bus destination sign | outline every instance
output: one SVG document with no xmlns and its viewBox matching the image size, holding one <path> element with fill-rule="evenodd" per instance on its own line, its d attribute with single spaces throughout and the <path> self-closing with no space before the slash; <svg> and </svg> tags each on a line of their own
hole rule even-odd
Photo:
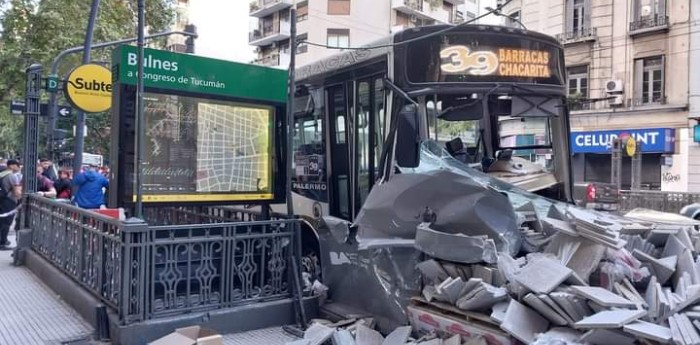
<svg viewBox="0 0 700 345">
<path fill-rule="evenodd" d="M 443 48 L 440 52 L 441 64 L 440 68 L 443 73 L 450 74 L 462 74 L 478 76 L 494 75 L 512 77 L 550 78 L 551 74 L 549 63 L 551 57 L 549 51 L 505 48 L 491 49 L 481 47 L 477 50 L 473 50 L 464 45 L 454 45 Z"/>
</svg>

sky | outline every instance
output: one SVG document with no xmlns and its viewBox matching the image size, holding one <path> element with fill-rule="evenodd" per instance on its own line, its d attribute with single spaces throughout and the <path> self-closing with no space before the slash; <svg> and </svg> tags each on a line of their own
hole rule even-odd
<svg viewBox="0 0 700 345">
<path fill-rule="evenodd" d="M 196 54 L 202 56 L 247 63 L 256 58 L 252 47 L 248 46 L 249 18 L 249 1 L 239 0 L 192 0 L 190 4 L 189 21 L 197 26 L 198 37 L 195 44 Z"/>
<path fill-rule="evenodd" d="M 195 44 L 196 54 L 208 57 L 247 63 L 252 61 L 255 57 L 254 49 L 248 45 L 248 34 L 250 30 L 249 1 L 241 0 L 190 0 L 190 6 L 189 21 L 197 26 L 199 36 Z M 498 23 L 501 19 L 494 16 L 488 16 L 483 22 L 489 24 Z M 481 8 L 489 6 L 495 7 L 495 0 L 481 0 Z"/>
</svg>

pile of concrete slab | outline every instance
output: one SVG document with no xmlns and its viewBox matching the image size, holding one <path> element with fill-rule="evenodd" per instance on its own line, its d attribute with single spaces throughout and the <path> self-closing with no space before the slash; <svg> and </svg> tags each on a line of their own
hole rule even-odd
<svg viewBox="0 0 700 345">
<path fill-rule="evenodd" d="M 700 234 L 690 225 L 664 225 L 629 220 L 618 216 L 570 207 L 552 207 L 545 217 L 539 217 L 531 203 L 518 209 L 521 221 L 520 229 L 524 239 L 520 257 L 500 253 L 496 263 L 462 264 L 434 259 L 429 259 L 418 264 L 424 286 L 421 297 L 413 302 L 434 307 L 442 312 L 465 316 L 469 319 L 483 321 L 486 325 L 507 333 L 512 338 L 528 344 L 633 344 L 637 341 L 648 343 L 700 344 L 700 261 L 698 257 Z M 463 334 L 464 341 L 469 339 Z"/>
<path fill-rule="evenodd" d="M 412 326 L 407 326 L 399 327 L 385 337 L 379 332 L 374 329 L 374 321 L 370 318 L 358 319 L 353 319 L 345 320 L 335 323 L 331 323 L 325 320 L 317 320 L 311 324 L 304 333 L 303 339 L 286 343 L 286 345 L 320 345 L 324 344 L 343 345 L 488 345 L 485 343 L 475 341 L 463 343 L 460 335 L 445 336 L 444 339 L 434 333 L 427 334 L 416 339 L 411 337 L 412 333 Z"/>
</svg>

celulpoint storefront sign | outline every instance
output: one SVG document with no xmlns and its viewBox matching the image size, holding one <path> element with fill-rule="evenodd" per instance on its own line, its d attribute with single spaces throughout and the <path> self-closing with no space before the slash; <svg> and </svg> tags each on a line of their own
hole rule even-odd
<svg viewBox="0 0 700 345">
<path fill-rule="evenodd" d="M 613 140 L 620 138 L 633 137 L 641 143 L 641 152 L 656 153 L 671 153 L 674 151 L 675 137 L 675 129 L 667 128 L 652 128 L 650 129 L 642 129 L 620 130 L 600 131 L 572 132 L 570 140 L 572 153 L 609 153 Z"/>
</svg>

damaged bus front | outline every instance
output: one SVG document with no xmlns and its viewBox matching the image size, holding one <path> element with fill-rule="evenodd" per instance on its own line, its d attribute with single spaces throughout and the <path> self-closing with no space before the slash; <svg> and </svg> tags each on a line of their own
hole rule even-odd
<svg viewBox="0 0 700 345">
<path fill-rule="evenodd" d="M 525 199 L 535 204 L 548 199 L 571 202 L 572 188 L 569 160 L 569 130 L 563 50 L 555 39 L 541 34 L 505 27 L 468 25 L 423 27 L 402 31 L 363 50 L 350 50 L 297 70 L 293 183 L 293 197 L 296 212 L 305 216 L 319 244 L 314 250 L 319 255 L 322 269 L 321 279 L 329 288 L 331 302 L 324 309 L 329 313 L 339 315 L 370 313 L 386 328 L 406 321 L 405 307 L 411 297 L 420 294 L 420 281 L 414 265 L 426 254 L 458 262 L 495 262 L 497 252 L 517 253 L 522 243 L 515 207 Z M 544 210 L 552 205 L 549 201 L 537 206 Z M 315 245 L 305 241 L 307 252 Z"/>
</svg>

